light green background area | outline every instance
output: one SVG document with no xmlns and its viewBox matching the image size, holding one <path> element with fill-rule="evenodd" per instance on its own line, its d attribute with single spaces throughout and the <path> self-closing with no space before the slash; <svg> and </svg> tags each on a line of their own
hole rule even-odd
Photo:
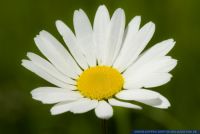
<svg viewBox="0 0 200 134">
<path fill-rule="evenodd" d="M 156 43 L 169 38 L 174 38 L 177 42 L 175 47 L 169 54 L 178 60 L 178 66 L 172 71 L 173 79 L 166 85 L 152 89 L 161 93 L 169 99 L 172 106 L 166 110 L 162 110 L 143 105 L 145 110 L 140 111 L 115 107 L 114 109 L 114 117 L 108 121 L 109 132 L 117 134 L 129 134 L 132 129 L 200 129 L 200 70 L 200 1 L 198 0 L 103 0 L 48 0 L 1 0 L 0 3 L 0 134 L 77 134 L 81 133 L 88 134 L 101 134 L 101 121 L 95 117 L 94 111 L 79 115 L 75 115 L 71 113 L 67 113 L 56 116 L 51 116 L 49 110 L 52 105 L 44 105 L 36 101 L 31 98 L 30 91 L 35 88 L 41 86 L 51 86 L 51 85 L 21 66 L 21 59 L 25 58 L 28 51 L 32 51 L 38 54 L 40 54 L 33 41 L 33 39 L 39 31 L 44 29 L 50 32 L 62 42 L 63 42 L 55 27 L 55 20 L 60 19 L 67 23 L 73 29 L 72 20 L 74 10 L 81 8 L 86 12 L 92 21 L 93 21 L 96 10 L 100 4 L 105 4 L 111 13 L 118 7 L 123 8 L 126 14 L 126 20 L 127 24 L 135 15 L 142 15 L 142 26 L 149 21 L 153 21 L 156 25 L 156 31 L 153 38 L 147 47 L 149 47 Z"/>
</svg>

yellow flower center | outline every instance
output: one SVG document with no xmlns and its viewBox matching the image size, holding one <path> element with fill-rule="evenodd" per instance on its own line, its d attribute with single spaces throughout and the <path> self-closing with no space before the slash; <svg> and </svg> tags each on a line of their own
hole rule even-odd
<svg viewBox="0 0 200 134">
<path fill-rule="evenodd" d="M 124 80 L 122 76 L 119 71 L 111 67 L 105 66 L 95 66 L 97 67 L 92 67 L 84 71 L 77 80 L 77 87 L 83 96 L 93 99 L 101 100 L 103 99 L 107 99 L 111 97 L 122 89 L 124 82 Z"/>
</svg>

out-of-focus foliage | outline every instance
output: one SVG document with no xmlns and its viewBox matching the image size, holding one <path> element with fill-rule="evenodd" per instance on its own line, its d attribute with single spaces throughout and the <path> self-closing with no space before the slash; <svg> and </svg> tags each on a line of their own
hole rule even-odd
<svg viewBox="0 0 200 134">
<path fill-rule="evenodd" d="M 121 134 L 128 134 L 133 129 L 200 129 L 200 89 L 199 85 L 200 81 L 200 10 L 200 0 L 54 0 L 1 0 L 0 3 L 0 134 L 77 134 L 75 133 L 96 134 L 101 133 L 101 125 L 100 120 L 96 118 L 93 111 L 86 114 L 76 115 L 69 113 L 56 116 L 51 116 L 49 110 L 51 106 L 42 104 L 36 101 L 31 98 L 30 91 L 36 87 L 51 85 L 21 66 L 21 59 L 25 58 L 27 51 L 33 51 L 40 54 L 33 41 L 34 36 L 41 30 L 45 29 L 53 34 L 62 42 L 61 38 L 57 32 L 55 26 L 55 20 L 60 19 L 68 24 L 72 28 L 72 19 L 74 10 L 81 8 L 87 13 L 92 21 L 94 17 L 97 7 L 101 4 L 105 4 L 112 14 L 118 6 L 125 10 L 127 22 L 136 15 L 142 15 L 142 25 L 149 21 L 153 21 L 156 25 L 156 32 L 148 47 L 160 41 L 170 38 L 174 38 L 177 42 L 175 47 L 170 55 L 179 60 L 178 65 L 172 72 L 174 76 L 171 82 L 166 85 L 152 89 L 158 91 L 168 98 L 172 105 L 170 109 L 166 110 L 157 109 L 145 106 L 143 111 L 138 111 L 130 109 L 115 108 L 114 117 L 108 121 L 108 125 L 110 133 Z"/>
</svg>

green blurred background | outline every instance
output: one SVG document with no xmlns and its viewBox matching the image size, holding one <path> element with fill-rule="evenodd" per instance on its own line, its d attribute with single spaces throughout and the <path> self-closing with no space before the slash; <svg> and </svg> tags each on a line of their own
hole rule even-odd
<svg viewBox="0 0 200 134">
<path fill-rule="evenodd" d="M 136 15 L 142 15 L 142 25 L 152 20 L 156 25 L 156 32 L 148 47 L 156 43 L 169 38 L 174 38 L 177 42 L 175 48 L 169 53 L 175 58 L 179 60 L 178 65 L 172 72 L 174 76 L 171 82 L 166 85 L 153 89 L 158 91 L 168 98 L 172 105 L 168 110 L 162 110 L 153 108 L 148 106 L 144 106 L 144 110 L 138 111 L 130 109 L 118 108 L 114 108 L 114 117 L 108 121 L 109 132 L 117 134 L 129 134 L 132 129 L 200 129 L 200 89 L 199 85 L 200 81 L 200 10 L 200 0 L 55 0 L 0 0 L 0 134 L 76 134 L 80 133 L 89 134 L 101 134 L 101 122 L 96 117 L 93 111 L 79 115 L 74 115 L 71 113 L 67 113 L 56 116 L 51 116 L 49 111 L 52 105 L 44 105 L 39 102 L 32 99 L 30 93 L 31 90 L 40 86 L 51 85 L 21 66 L 21 59 L 25 58 L 27 51 L 32 51 L 40 54 L 33 41 L 34 36 L 41 30 L 45 29 L 50 32 L 63 42 L 55 27 L 55 20 L 60 19 L 68 24 L 72 29 L 72 18 L 74 10 L 81 8 L 86 12 L 92 21 L 94 17 L 96 10 L 100 4 L 105 4 L 111 13 L 119 6 L 125 10 L 127 22 Z"/>
</svg>

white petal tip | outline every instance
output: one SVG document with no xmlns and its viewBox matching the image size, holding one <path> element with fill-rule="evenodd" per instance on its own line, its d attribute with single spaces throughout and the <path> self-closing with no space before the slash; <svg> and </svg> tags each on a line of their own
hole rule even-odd
<svg viewBox="0 0 200 134">
<path fill-rule="evenodd" d="M 107 120 L 111 118 L 113 116 L 111 115 L 112 116 L 108 116 L 98 115 L 96 114 L 97 117 L 101 119 Z"/>
<path fill-rule="evenodd" d="M 74 15 L 75 15 L 80 11 L 76 10 L 74 11 Z"/>
<path fill-rule="evenodd" d="M 27 65 L 32 61 L 26 60 L 28 59 L 23 59 L 21 65 L 26 68 L 27 68 Z"/>
<path fill-rule="evenodd" d="M 154 30 L 153 31 L 155 30 L 155 24 L 151 21 L 146 24 L 144 25 L 147 27 Z"/>
<path fill-rule="evenodd" d="M 61 20 L 56 20 L 55 23 L 57 25 L 63 23 Z"/>
<path fill-rule="evenodd" d="M 65 112 L 61 111 L 56 107 L 52 107 L 50 110 L 51 115 L 58 115 L 63 113 Z"/>
<path fill-rule="evenodd" d="M 34 57 L 38 57 L 39 56 L 32 52 L 27 52 L 27 57 L 32 61 L 33 56 Z"/>
<path fill-rule="evenodd" d="M 100 101 L 98 105 L 95 109 L 96 116 L 101 119 L 108 119 L 112 117 L 113 115 L 113 110 L 111 106 L 105 101 Z"/>
<path fill-rule="evenodd" d="M 134 19 L 141 20 L 141 16 L 139 15 L 138 15 L 134 17 Z"/>
<path fill-rule="evenodd" d="M 115 10 L 118 11 L 122 12 L 125 11 L 121 8 L 119 8 Z"/>
<path fill-rule="evenodd" d="M 38 33 L 40 34 L 36 36 L 37 38 L 37 36 L 41 38 L 46 38 L 51 35 L 50 34 L 50 33 L 45 30 L 42 30 Z"/>
<path fill-rule="evenodd" d="M 159 106 L 157 107 L 163 109 L 169 109 L 167 108 L 171 107 L 171 105 L 169 101 L 167 101 L 169 100 L 164 97 L 160 96 L 161 101 L 162 99 L 162 104 Z"/>
<path fill-rule="evenodd" d="M 99 8 L 106 8 L 106 6 L 104 5 L 100 5 Z"/>
<path fill-rule="evenodd" d="M 66 26 L 63 21 L 59 20 L 58 20 L 55 22 L 56 26 L 56 27 L 59 33 L 63 36 L 65 32 L 66 28 Z"/>
<path fill-rule="evenodd" d="M 155 24 L 152 22 L 150 23 L 152 28 L 155 29 Z"/>
<path fill-rule="evenodd" d="M 144 109 L 143 108 L 139 106 L 137 107 L 133 107 L 133 109 L 140 110 Z"/>
<path fill-rule="evenodd" d="M 40 41 L 40 35 L 36 35 L 36 37 L 34 37 L 34 40 L 36 44 Z"/>
<path fill-rule="evenodd" d="M 53 109 L 50 110 L 51 115 L 56 115 L 61 114 L 57 112 Z"/>
<path fill-rule="evenodd" d="M 27 52 L 27 57 L 28 57 L 34 54 L 35 53 L 29 52 Z"/>
<path fill-rule="evenodd" d="M 27 61 L 29 60 L 23 59 L 21 61 L 22 63 L 20 64 L 22 64 Z"/>
</svg>

